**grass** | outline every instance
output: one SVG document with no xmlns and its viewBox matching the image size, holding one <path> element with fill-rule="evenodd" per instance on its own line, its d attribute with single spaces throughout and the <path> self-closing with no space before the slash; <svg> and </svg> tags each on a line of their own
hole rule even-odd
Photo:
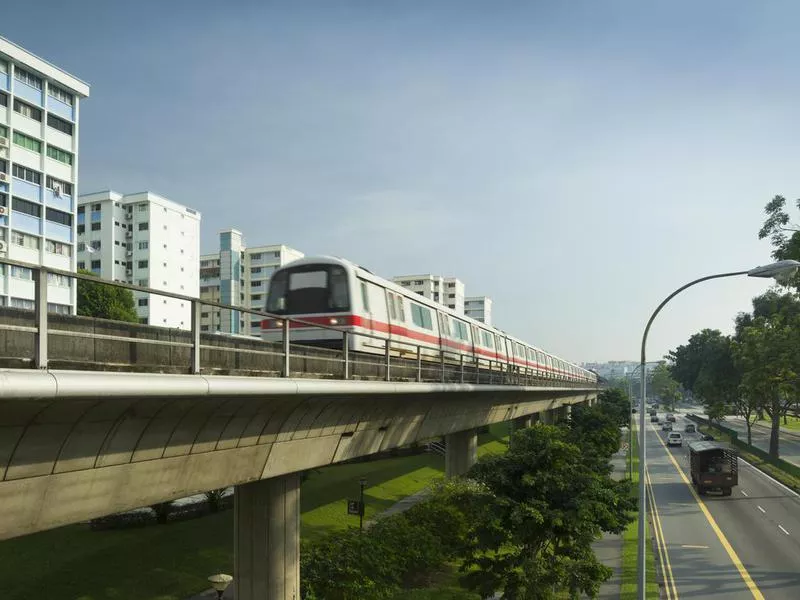
<svg viewBox="0 0 800 600">
<path fill-rule="evenodd" d="M 784 424 L 784 420 L 785 419 L 781 418 L 781 428 L 792 431 L 796 431 L 800 432 L 800 417 L 788 416 L 786 418 L 786 424 Z M 768 419 L 764 419 L 757 421 L 757 423 L 768 426 L 771 426 L 771 421 Z"/>
<path fill-rule="evenodd" d="M 206 576 L 215 572 L 231 572 L 233 567 L 233 511 L 229 510 L 197 519 L 135 529 L 92 531 L 85 525 L 78 524 L 0 542 L 0 578 L 3 582 L 4 599 L 27 600 L 34 598 L 68 600 L 181 600 L 208 587 Z M 312 475 L 303 485 L 301 492 L 301 535 L 303 541 L 311 540 L 329 531 L 358 525 L 358 518 L 346 514 L 346 498 L 358 498 L 360 477 L 368 479 L 365 494 L 367 521 L 401 499 L 426 487 L 432 480 L 443 476 L 444 458 L 436 455 L 418 455 L 327 467 Z M 507 424 L 497 424 L 479 438 L 479 454 L 504 451 L 508 430 Z"/>
<path fill-rule="evenodd" d="M 636 599 L 637 583 L 638 526 L 638 510 L 635 514 L 636 519 L 628 525 L 623 533 L 622 574 L 621 591 L 620 596 L 621 600 L 632 600 Z M 646 597 L 655 599 L 659 597 L 659 587 L 656 580 L 655 557 L 651 543 L 646 543 L 647 586 Z M 629 449 L 628 460 L 629 470 L 631 460 L 633 464 L 633 486 L 631 491 L 632 495 L 638 495 L 638 483 L 639 479 L 638 470 L 638 439 L 634 431 L 632 443 Z M 646 528 L 647 537 L 650 538 L 650 527 L 648 522 Z"/>
</svg>

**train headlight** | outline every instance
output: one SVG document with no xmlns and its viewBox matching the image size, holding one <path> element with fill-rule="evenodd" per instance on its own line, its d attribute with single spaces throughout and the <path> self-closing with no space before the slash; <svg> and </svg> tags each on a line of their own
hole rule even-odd
<svg viewBox="0 0 800 600">
<path fill-rule="evenodd" d="M 340 324 L 339 323 L 339 319 L 335 318 L 330 318 L 329 320 L 329 324 L 334 325 Z"/>
</svg>

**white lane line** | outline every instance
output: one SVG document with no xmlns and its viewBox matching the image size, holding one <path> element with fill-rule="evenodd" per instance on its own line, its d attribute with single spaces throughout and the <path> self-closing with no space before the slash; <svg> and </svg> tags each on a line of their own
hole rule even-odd
<svg viewBox="0 0 800 600">
<path fill-rule="evenodd" d="M 787 535 L 790 535 L 788 531 L 781 525 L 778 525 L 778 527 L 781 531 Z"/>
<path fill-rule="evenodd" d="M 763 471 L 759 469 L 747 461 L 740 457 L 739 456 L 739 461 L 745 463 L 750 469 L 783 489 L 796 497 L 800 498 L 800 494 L 799 494 L 779 481 L 775 479 Z"/>
<path fill-rule="evenodd" d="M 705 545 L 696 545 L 684 544 L 680 547 L 688 549 L 709 549 L 709 546 Z"/>
<path fill-rule="evenodd" d="M 742 490 L 741 492 L 743 496 L 748 497 L 749 497 L 747 493 L 746 492 Z"/>
<path fill-rule="evenodd" d="M 761 512 L 765 514 L 766 513 L 765 509 L 763 509 L 759 504 L 757 507 Z"/>
</svg>

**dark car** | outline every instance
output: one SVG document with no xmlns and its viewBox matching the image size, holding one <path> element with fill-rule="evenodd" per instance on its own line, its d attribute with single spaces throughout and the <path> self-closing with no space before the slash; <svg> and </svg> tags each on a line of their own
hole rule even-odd
<svg viewBox="0 0 800 600">
<path fill-rule="evenodd" d="M 672 414 L 670 413 L 666 415 L 666 420 L 669 422 L 676 422 L 676 417 Z"/>
<path fill-rule="evenodd" d="M 663 425 L 662 426 L 662 431 L 666 431 L 671 432 L 672 430 L 672 425 L 669 421 L 665 421 Z"/>
<path fill-rule="evenodd" d="M 695 433 L 696 431 L 696 426 L 692 423 L 690 423 L 685 426 L 685 432 L 688 433 Z"/>
<path fill-rule="evenodd" d="M 703 441 L 714 441 L 714 439 L 715 439 L 713 435 L 706 433 L 707 434 L 702 434 L 700 438 Z"/>
<path fill-rule="evenodd" d="M 656 415 L 651 415 L 650 421 L 656 423 L 660 422 L 659 421 L 659 417 Z"/>
</svg>

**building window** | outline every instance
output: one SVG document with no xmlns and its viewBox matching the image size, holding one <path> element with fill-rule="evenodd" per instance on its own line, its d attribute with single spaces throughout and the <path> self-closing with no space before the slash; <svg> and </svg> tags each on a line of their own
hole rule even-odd
<svg viewBox="0 0 800 600">
<path fill-rule="evenodd" d="M 148 207 L 146 203 L 142 203 L 138 205 L 138 211 L 141 212 L 146 212 Z"/>
<path fill-rule="evenodd" d="M 263 286 L 262 285 L 262 281 L 251 281 L 251 288 L 255 288 Z"/>
<path fill-rule="evenodd" d="M 72 253 L 72 249 L 70 245 L 55 241 L 51 240 L 46 240 L 45 244 L 45 248 L 47 252 L 55 254 L 64 256 L 71 257 Z"/>
<path fill-rule="evenodd" d="M 49 207 L 46 210 L 46 219 L 52 222 L 67 226 L 72 226 L 72 215 Z M 95 225 L 93 222 L 92 227 L 93 231 Z M 95 224 L 99 226 L 99 223 Z"/>
<path fill-rule="evenodd" d="M 63 163 L 71 166 L 73 163 L 73 155 L 69 152 L 48 144 L 47 149 L 47 156 L 53 159 Z"/>
<path fill-rule="evenodd" d="M 251 295 L 251 301 L 260 301 L 262 298 L 262 294 L 255 294 Z"/>
<path fill-rule="evenodd" d="M 251 260 L 256 261 L 256 260 L 260 260 L 262 258 L 262 254 L 260 253 L 255 253 L 251 255 Z"/>
<path fill-rule="evenodd" d="M 148 287 L 148 279 L 139 279 L 137 283 L 140 287 Z"/>
<path fill-rule="evenodd" d="M 74 98 L 73 95 L 57 86 L 52 84 L 48 84 L 48 94 L 54 98 L 68 105 L 72 106 L 74 102 Z"/>
<path fill-rule="evenodd" d="M 10 275 L 15 278 L 27 280 L 33 280 L 33 270 L 24 267 L 14 266 L 12 265 L 10 268 Z"/>
<path fill-rule="evenodd" d="M 71 278 L 67 276 L 53 273 L 48 273 L 47 276 L 48 281 L 48 285 L 51 285 L 61 287 L 71 287 Z"/>
<path fill-rule="evenodd" d="M 138 306 L 143 307 L 149 306 L 148 305 L 148 299 L 146 298 L 142 298 L 138 299 Z"/>
<path fill-rule="evenodd" d="M 40 154 L 42 150 L 42 142 L 34 138 L 25 135 L 14 130 L 13 137 L 13 142 L 18 145 L 24 148 Z"/>
<path fill-rule="evenodd" d="M 92 270 L 99 269 L 101 268 L 101 260 L 92 260 L 90 265 Z"/>
<path fill-rule="evenodd" d="M 144 231 L 149 229 L 149 223 L 147 222 L 142 222 L 138 224 L 138 230 L 140 231 Z"/>
<path fill-rule="evenodd" d="M 256 274 L 261 273 L 261 267 L 253 267 L 255 268 L 251 268 L 251 274 Z"/>
<path fill-rule="evenodd" d="M 97 231 L 101 230 L 101 223 L 99 222 L 95 222 L 91 224 L 91 230 L 93 231 Z"/>
<path fill-rule="evenodd" d="M 41 185 L 41 173 L 31 169 L 22 166 L 18 164 L 13 164 L 12 169 L 12 173 L 14 177 L 36 185 Z"/>
<path fill-rule="evenodd" d="M 114 221 L 114 225 L 118 227 L 120 226 L 120 222 L 116 221 Z"/>
<path fill-rule="evenodd" d="M 2 106 L 7 107 L 8 103 L 8 96 L 4 93 L 0 93 L 0 106 Z"/>
<path fill-rule="evenodd" d="M 138 267 L 141 268 L 148 268 L 148 264 L 149 264 L 148 260 L 139 260 L 138 263 Z"/>
<path fill-rule="evenodd" d="M 78 261 L 77 264 L 77 269 L 80 270 L 85 270 L 85 262 L 83 261 Z"/>
<path fill-rule="evenodd" d="M 80 223 L 77 227 L 77 234 L 83 234 L 85 231 L 85 225 L 81 224 Z"/>
<path fill-rule="evenodd" d="M 72 136 L 73 134 L 73 125 L 67 121 L 56 116 L 48 112 L 47 119 L 47 125 L 52 128 L 57 130 L 67 135 Z"/>
<path fill-rule="evenodd" d="M 42 87 L 42 79 L 25 70 L 20 68 L 21 67 L 16 66 L 14 70 L 15 79 L 41 91 Z"/>
<path fill-rule="evenodd" d="M 19 100 L 15 98 L 13 106 L 14 111 L 21 115 L 34 120 L 38 122 L 42 122 L 42 110 Z"/>
<path fill-rule="evenodd" d="M 16 245 L 33 250 L 39 250 L 40 246 L 40 238 L 36 236 L 31 235 L 17 231 L 11 230 L 11 242 Z"/>
<path fill-rule="evenodd" d="M 47 188 L 52 190 L 57 195 L 65 194 L 64 195 L 72 196 L 73 191 L 72 184 L 54 178 L 49 175 L 46 179 Z M 78 207 L 78 212 L 84 212 L 84 207 Z"/>
<path fill-rule="evenodd" d="M 91 249 L 96 251 L 101 249 L 101 241 L 99 240 L 94 240 L 89 243 L 89 246 Z"/>
<path fill-rule="evenodd" d="M 148 249 L 149 245 L 149 242 L 147 241 L 141 241 L 139 242 L 138 243 L 138 249 L 140 250 L 144 250 Z"/>
<path fill-rule="evenodd" d="M 30 310 L 33 310 L 35 305 L 33 300 L 17 298 L 12 297 L 10 300 L 10 306 L 14 308 L 18 308 Z"/>
<path fill-rule="evenodd" d="M 201 331 L 205 331 L 205 332 L 209 331 L 209 326 L 207 325 L 202 325 L 201 327 Z"/>
<path fill-rule="evenodd" d="M 41 206 L 42 205 L 15 197 L 12 197 L 12 209 L 15 211 L 39 218 L 41 217 Z"/>
<path fill-rule="evenodd" d="M 102 204 L 100 203 L 96 203 L 92 205 L 92 210 L 95 211 L 101 211 L 102 207 Z"/>
<path fill-rule="evenodd" d="M 8 73 L 8 64 L 6 61 L 0 60 L 0 73 Z"/>
<path fill-rule="evenodd" d="M 48 303 L 48 312 L 57 314 L 62 315 L 71 315 L 71 306 L 67 305 L 52 303 Z"/>
</svg>

